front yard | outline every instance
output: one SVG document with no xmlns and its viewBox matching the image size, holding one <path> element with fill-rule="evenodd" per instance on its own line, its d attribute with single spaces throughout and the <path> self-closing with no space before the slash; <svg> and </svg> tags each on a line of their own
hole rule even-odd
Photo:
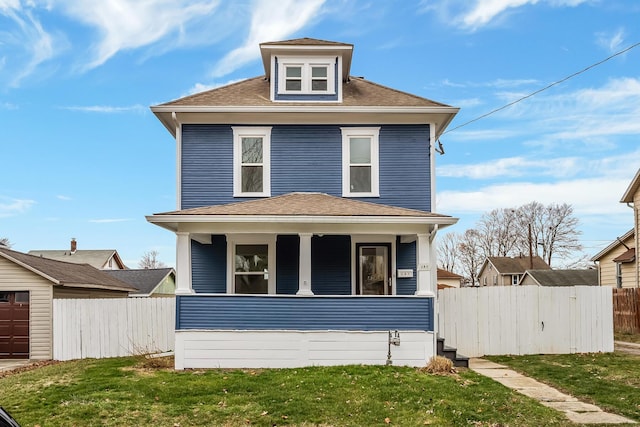
<svg viewBox="0 0 640 427">
<path fill-rule="evenodd" d="M 428 374 L 412 368 L 373 366 L 318 367 L 298 369 L 250 370 L 190 370 L 178 372 L 160 367 L 151 367 L 141 358 L 118 358 L 64 362 L 0 378 L 0 403 L 24 426 L 188 426 L 218 425 L 223 426 L 254 425 L 339 426 L 416 425 L 461 426 L 517 426 L 566 425 L 566 419 L 560 414 L 469 370 L 464 370 L 456 375 L 441 376 Z"/>
<path fill-rule="evenodd" d="M 505 365 L 519 372 L 548 384 L 583 401 L 594 404 L 607 411 L 640 421 L 640 357 L 618 352 L 610 353 L 559 355 L 495 356 L 486 358 Z"/>
</svg>

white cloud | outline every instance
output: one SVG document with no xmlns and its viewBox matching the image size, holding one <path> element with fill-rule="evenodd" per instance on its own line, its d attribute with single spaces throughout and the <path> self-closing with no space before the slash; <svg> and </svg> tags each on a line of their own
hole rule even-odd
<svg viewBox="0 0 640 427">
<path fill-rule="evenodd" d="M 138 48 L 159 42 L 171 35 L 179 34 L 185 30 L 185 26 L 192 21 L 199 20 L 208 15 L 217 7 L 219 1 L 161 0 L 113 0 L 107 1 L 79 0 L 62 0 L 63 7 L 69 15 L 81 22 L 97 29 L 100 34 L 100 39 L 96 45 L 89 61 L 82 66 L 84 70 L 91 69 L 101 65 L 120 51 Z"/>
<path fill-rule="evenodd" d="M 522 157 L 511 157 L 498 159 L 476 164 L 459 164 L 445 165 L 438 168 L 437 173 L 438 176 L 459 178 L 486 179 L 500 177 L 518 177 L 529 176 L 533 173 L 539 176 L 549 176 L 560 177 L 574 174 L 580 164 L 580 159 L 574 157 L 551 159 L 539 159 L 533 160 Z"/>
<path fill-rule="evenodd" d="M 509 13 L 528 5 L 532 6 L 541 3 L 545 3 L 553 7 L 575 7 L 590 0 L 475 0 L 474 2 L 467 0 L 431 1 L 423 0 L 418 8 L 422 12 L 432 12 L 436 14 L 441 21 L 473 31 L 502 19 Z"/>
<path fill-rule="evenodd" d="M 8 18 L 13 24 L 11 29 L 0 32 L 0 45 L 8 46 L 14 54 L 11 61 L 7 61 L 6 57 L 2 57 L 2 65 L 0 69 L 10 75 L 9 85 L 13 87 L 19 86 L 22 80 L 33 73 L 39 65 L 55 56 L 56 52 L 54 37 L 44 29 L 31 8 L 31 4 L 24 6 L 17 1 L 0 0 L 0 14 Z"/>
<path fill-rule="evenodd" d="M 317 17 L 325 0 L 279 0 L 275 7 L 273 0 L 255 0 L 249 31 L 243 45 L 231 51 L 217 64 L 212 72 L 212 77 L 220 77 L 228 74 L 259 57 L 258 45 L 263 42 L 280 40 L 285 39 L 304 27 L 313 19 Z"/>
<path fill-rule="evenodd" d="M 72 199 L 72 198 L 68 196 L 62 195 L 57 195 L 56 198 L 60 200 L 67 201 L 73 200 Z"/>
<path fill-rule="evenodd" d="M 30 209 L 36 202 L 34 200 L 24 199 L 17 199 L 6 197 L 0 196 L 0 218 L 4 217 L 8 217 L 24 213 Z"/>
<path fill-rule="evenodd" d="M 106 114 L 121 113 L 136 112 L 140 113 L 147 112 L 147 107 L 141 105 L 123 106 L 111 106 L 97 105 L 95 106 L 69 106 L 59 107 L 62 109 L 72 111 L 90 112 L 97 113 L 108 113 Z"/>
<path fill-rule="evenodd" d="M 94 223 L 115 223 L 132 221 L 132 219 L 128 218 L 109 218 L 105 219 L 92 219 L 87 222 Z"/>
<path fill-rule="evenodd" d="M 619 28 L 613 33 L 606 33 L 602 32 L 596 34 L 597 40 L 597 44 L 602 47 L 610 53 L 614 53 L 621 49 L 620 47 L 624 40 L 625 32 L 623 28 Z"/>
</svg>

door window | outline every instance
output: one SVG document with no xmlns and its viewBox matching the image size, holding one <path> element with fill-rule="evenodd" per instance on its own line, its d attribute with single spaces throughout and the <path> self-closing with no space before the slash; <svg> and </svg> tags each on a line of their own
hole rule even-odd
<svg viewBox="0 0 640 427">
<path fill-rule="evenodd" d="M 386 295 L 391 294 L 391 286 L 389 262 L 389 247 L 385 245 L 364 245 L 359 247 L 358 254 L 358 259 L 359 287 L 361 295 Z"/>
</svg>

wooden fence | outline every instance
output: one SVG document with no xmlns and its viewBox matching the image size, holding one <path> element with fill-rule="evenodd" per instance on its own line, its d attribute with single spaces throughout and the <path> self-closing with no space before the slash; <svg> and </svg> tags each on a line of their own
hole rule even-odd
<svg viewBox="0 0 640 427">
<path fill-rule="evenodd" d="M 630 288 L 628 289 L 613 289 L 613 302 L 614 324 L 614 328 L 615 332 L 636 334 L 640 333 L 640 288 Z"/>
<path fill-rule="evenodd" d="M 161 352 L 174 350 L 175 311 L 175 298 L 116 298 L 112 299 L 53 299 L 53 357 L 57 360 L 65 360 L 87 358 L 100 358 L 126 356 L 136 354 Z"/>
<path fill-rule="evenodd" d="M 612 296 L 611 287 L 549 287 L 527 286 L 503 286 L 505 287 L 455 288 L 438 291 L 438 306 L 439 336 L 444 338 L 447 346 L 456 347 L 461 355 L 473 357 L 488 355 L 560 354 L 590 352 L 609 352 L 614 350 Z"/>
</svg>

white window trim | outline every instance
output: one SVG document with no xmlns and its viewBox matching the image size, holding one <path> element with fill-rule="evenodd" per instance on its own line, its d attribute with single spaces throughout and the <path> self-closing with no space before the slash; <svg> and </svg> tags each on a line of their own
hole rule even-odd
<svg viewBox="0 0 640 427">
<path fill-rule="evenodd" d="M 278 94 L 313 95 L 332 95 L 336 94 L 335 83 L 335 75 L 336 57 L 294 57 L 278 56 L 278 75 L 279 77 Z M 286 66 L 301 66 L 301 71 L 302 89 L 299 91 L 286 91 Z M 314 92 L 311 87 L 312 77 L 311 67 L 327 67 L 327 90 L 323 91 L 316 90 Z"/>
<path fill-rule="evenodd" d="M 379 197 L 379 133 L 380 127 L 363 127 L 345 128 L 341 128 L 342 134 L 342 197 Z M 371 138 L 371 192 L 352 192 L 350 188 L 350 137 L 366 137 Z"/>
<path fill-rule="evenodd" d="M 270 139 L 272 127 L 243 127 L 233 126 L 233 155 L 234 159 L 233 182 L 233 197 L 271 197 L 270 176 L 271 165 L 270 158 Z M 263 140 L 263 192 L 242 192 L 242 139 L 248 137 L 261 137 Z"/>
<path fill-rule="evenodd" d="M 268 274 L 268 294 L 276 294 L 276 235 L 266 235 L 254 234 L 250 235 L 244 234 L 227 234 L 227 294 L 235 294 L 234 290 L 235 276 L 235 260 L 236 246 L 245 244 L 268 245 L 268 263 L 269 267 Z M 266 295 L 264 294 L 236 294 L 239 295 Z"/>
</svg>

